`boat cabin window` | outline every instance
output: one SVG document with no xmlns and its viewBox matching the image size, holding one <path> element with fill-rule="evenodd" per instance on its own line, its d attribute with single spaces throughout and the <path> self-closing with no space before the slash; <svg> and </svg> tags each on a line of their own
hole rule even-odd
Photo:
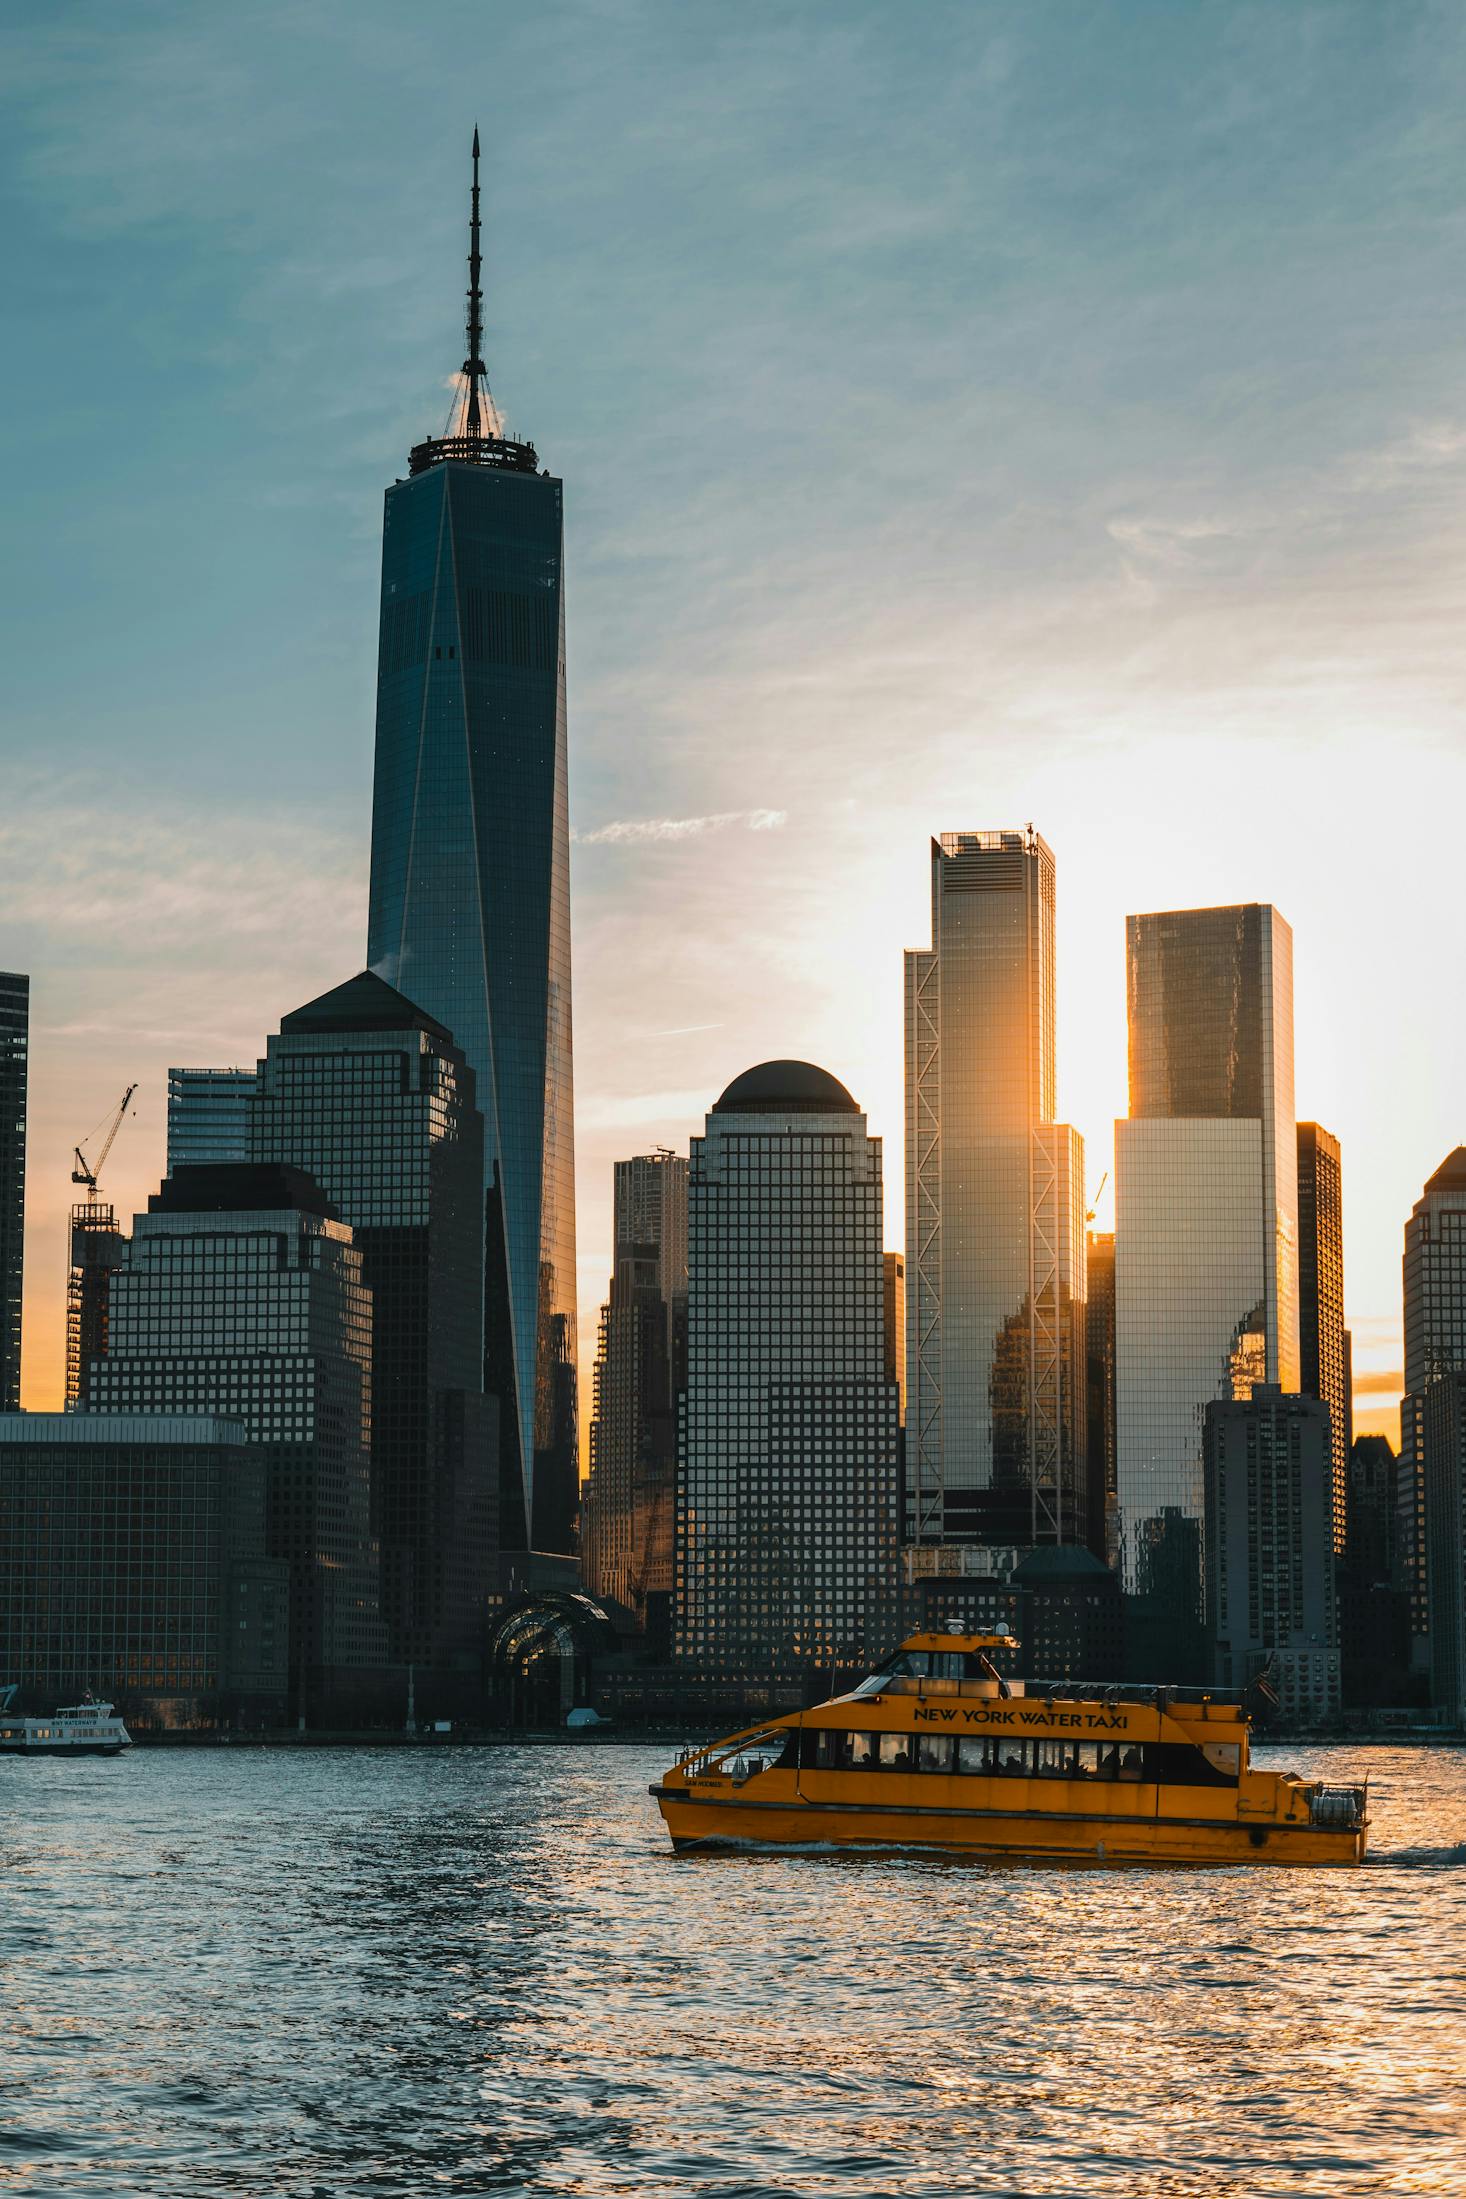
<svg viewBox="0 0 1466 2199">
<path fill-rule="evenodd" d="M 1003 1777 L 1191 1785 L 1237 1784 L 1241 1749 L 1235 1744 L 1144 1743 L 1122 1739 L 1102 1741 L 996 1733 L 963 1735 L 806 1729 L 798 1759 L 804 1769 L 874 1772 L 901 1771 L 964 1777 Z M 794 1764 L 793 1748 L 787 1748 L 780 1763 Z"/>
</svg>

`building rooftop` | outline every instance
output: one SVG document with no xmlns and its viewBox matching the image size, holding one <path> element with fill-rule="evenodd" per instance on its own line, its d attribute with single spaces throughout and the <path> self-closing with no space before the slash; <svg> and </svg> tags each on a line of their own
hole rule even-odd
<svg viewBox="0 0 1466 2199">
<path fill-rule="evenodd" d="M 300 1169 L 282 1164 L 229 1162 L 220 1164 L 180 1163 L 148 1202 L 149 1214 L 301 1212 L 337 1221 L 340 1216 L 312 1175 Z"/>
<path fill-rule="evenodd" d="M 451 1045 L 453 1035 L 439 1022 L 370 970 L 366 970 L 282 1018 L 281 1035 L 325 1035 L 329 1033 L 419 1030 Z"/>
<path fill-rule="evenodd" d="M 840 1081 L 818 1066 L 803 1061 L 778 1060 L 756 1065 L 734 1079 L 715 1103 L 713 1113 L 845 1112 L 859 1114 L 859 1106 Z"/>
<path fill-rule="evenodd" d="M 1426 1183 L 1424 1188 L 1426 1193 L 1451 1189 L 1466 1189 L 1466 1146 L 1458 1146 L 1443 1162 Z"/>
<path fill-rule="evenodd" d="M 47 1443 L 69 1445 L 169 1444 L 192 1445 L 223 1443 L 236 1446 L 247 1442 L 247 1431 L 239 1420 L 212 1414 L 95 1413 L 83 1410 L 68 1412 L 26 1412 L 0 1413 L 0 1445 Z"/>
</svg>

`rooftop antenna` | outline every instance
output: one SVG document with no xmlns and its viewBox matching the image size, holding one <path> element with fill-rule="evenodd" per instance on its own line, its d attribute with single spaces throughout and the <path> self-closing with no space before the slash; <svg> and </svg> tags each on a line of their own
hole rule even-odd
<svg viewBox="0 0 1466 2199">
<path fill-rule="evenodd" d="M 480 230 L 479 132 L 475 124 L 472 145 L 472 173 L 467 334 L 467 356 L 462 369 L 468 383 L 464 433 L 478 439 L 484 432 L 479 386 L 487 371 L 482 357 L 483 319 L 482 306 Z"/>
</svg>

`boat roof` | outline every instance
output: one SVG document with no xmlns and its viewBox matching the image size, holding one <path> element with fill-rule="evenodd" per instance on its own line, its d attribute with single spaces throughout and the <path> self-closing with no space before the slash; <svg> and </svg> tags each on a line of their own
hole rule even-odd
<svg viewBox="0 0 1466 2199">
<path fill-rule="evenodd" d="M 899 1648 L 904 1652 L 955 1652 L 972 1653 L 996 1650 L 1017 1650 L 1020 1646 L 1017 1638 L 1007 1632 L 963 1633 L 952 1631 L 928 1631 L 914 1634 L 904 1639 Z"/>
</svg>

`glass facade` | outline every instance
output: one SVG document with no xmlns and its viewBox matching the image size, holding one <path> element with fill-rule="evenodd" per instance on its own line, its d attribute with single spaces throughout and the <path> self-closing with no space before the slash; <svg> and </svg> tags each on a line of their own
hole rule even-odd
<svg viewBox="0 0 1466 2199">
<path fill-rule="evenodd" d="M 290 1565 L 291 1704 L 310 1719 L 348 1715 L 375 1694 L 366 1677 L 387 1661 L 380 1611 L 378 1556 L 370 1525 L 371 1301 L 362 1279 L 362 1256 L 347 1226 L 329 1215 L 318 1187 L 294 1168 L 201 1168 L 178 1172 L 135 1220 L 123 1264 L 112 1277 L 108 1353 L 91 1361 L 87 1414 L 210 1414 L 237 1421 L 266 1458 L 266 1550 Z"/>
<path fill-rule="evenodd" d="M 0 1670 L 48 1709 L 92 1689 L 114 1701 L 124 1716 L 184 1726 L 235 1715 L 277 1718 L 285 1704 L 289 1623 L 287 1566 L 265 1555 L 266 1465 L 237 1422 L 207 1416 L 167 1417 L 40 1414 L 0 1415 Z"/>
<path fill-rule="evenodd" d="M 932 947 L 906 954 L 906 1322 L 908 1532 L 917 1545 L 948 1541 L 1010 1550 L 1082 1539 L 1085 1531 L 1085 1256 L 1082 1140 L 1068 1125 L 1055 1124 L 1055 874 L 1052 854 L 1040 836 L 1030 829 L 947 834 L 932 844 Z"/>
<path fill-rule="evenodd" d="M 1327 1723 L 1337 1716 L 1341 1701 L 1333 1529 L 1334 1503 L 1331 1434 L 1328 1409 L 1314 1398 L 1284 1394 L 1274 1384 L 1260 1383 L 1245 1400 L 1211 1402 L 1204 1417 L 1206 1614 L 1211 1635 L 1212 1677 L 1219 1689 L 1238 1692 L 1266 1668 L 1285 1717 L 1294 1722 Z"/>
<path fill-rule="evenodd" d="M 309 1173 L 353 1236 L 370 1300 L 372 1329 L 372 1532 L 380 1544 L 383 1609 L 392 1661 L 418 1667 L 418 1706 L 426 1716 L 462 1714 L 475 1694 L 495 1551 L 497 1468 L 493 1405 L 482 1392 L 482 1119 L 474 1103 L 472 1071 L 444 1028 L 369 972 L 285 1017 L 252 1084 L 248 1137 L 252 1161 L 285 1163 Z"/>
<path fill-rule="evenodd" d="M 18 1410 L 20 1395 L 28 1059 L 29 977 L 0 970 L 0 1413 Z"/>
<path fill-rule="evenodd" d="M 1317 1123 L 1301 1122 L 1297 1125 L 1300 1389 L 1330 1408 L 1333 1481 L 1333 1533 L 1335 1559 L 1343 1557 L 1346 1534 L 1348 1464 L 1352 1422 L 1344 1307 L 1341 1150 L 1338 1140 Z"/>
<path fill-rule="evenodd" d="M 486 1387 L 500 1400 L 502 1534 L 508 1547 L 569 1548 L 577 1490 L 572 1044 L 561 483 L 514 458 L 528 447 L 490 443 L 482 460 L 440 458 L 386 492 L 368 946 L 369 966 L 450 1029 L 473 1070 L 485 1128 Z"/>
<path fill-rule="evenodd" d="M 1426 1537 L 1431 1701 L 1443 1709 L 1456 1729 L 1466 1729 L 1466 1374 L 1454 1372 L 1432 1375 L 1415 1403 L 1414 1430 L 1422 1463 L 1427 1523 Z"/>
<path fill-rule="evenodd" d="M 688 1244 L 688 1160 L 671 1152 L 659 1152 L 616 1163 L 614 1185 L 614 1268 L 608 1301 L 601 1310 L 594 1378 L 594 1413 L 590 1433 L 591 1472 L 582 1497 L 581 1566 L 590 1592 L 632 1611 L 644 1630 L 648 1650 L 661 1655 L 668 1645 L 673 1578 L 677 1397 L 686 1380 Z"/>
<path fill-rule="evenodd" d="M 703 1674 L 759 1680 L 864 1666 L 891 1644 L 898 1623 L 898 1397 L 884 1370 L 881 1149 L 843 1085 L 807 1064 L 774 1063 L 746 1073 L 725 1091 L 692 1145 L 689 1184 L 688 1376 L 681 1417 L 677 1526 L 676 1655 Z"/>
<path fill-rule="evenodd" d="M 1261 1380 L 1296 1391 L 1299 1377 L 1295 1118 L 1293 1097 L 1291 932 L 1275 910 L 1253 906 L 1128 918 L 1131 1116 L 1116 1126 L 1116 1467 L 1120 1561 L 1126 1591 L 1148 1605 L 1154 1635 L 1140 1660 L 1156 1655 L 1174 1680 L 1201 1654 L 1204 1420 L 1211 1400 L 1244 1400 Z M 1142 1642 L 1144 1613 L 1135 1613 L 1132 1634 Z"/>
<path fill-rule="evenodd" d="M 240 1068 L 202 1069 L 176 1067 L 168 1069 L 167 1124 L 167 1172 L 170 1176 L 178 1165 L 223 1165 L 248 1160 L 249 1105 L 256 1086 L 255 1071 Z"/>
<path fill-rule="evenodd" d="M 1429 1509 L 1424 1432 L 1424 1392 L 1435 1377 L 1466 1373 L 1466 1147 L 1457 1147 L 1428 1180 L 1406 1226 L 1403 1271 L 1405 1390 L 1401 1412 L 1398 1543 L 1401 1573 L 1411 1599 L 1411 1625 L 1417 1640 L 1417 1663 L 1425 1663 L 1424 1641 L 1430 1632 Z"/>
</svg>

